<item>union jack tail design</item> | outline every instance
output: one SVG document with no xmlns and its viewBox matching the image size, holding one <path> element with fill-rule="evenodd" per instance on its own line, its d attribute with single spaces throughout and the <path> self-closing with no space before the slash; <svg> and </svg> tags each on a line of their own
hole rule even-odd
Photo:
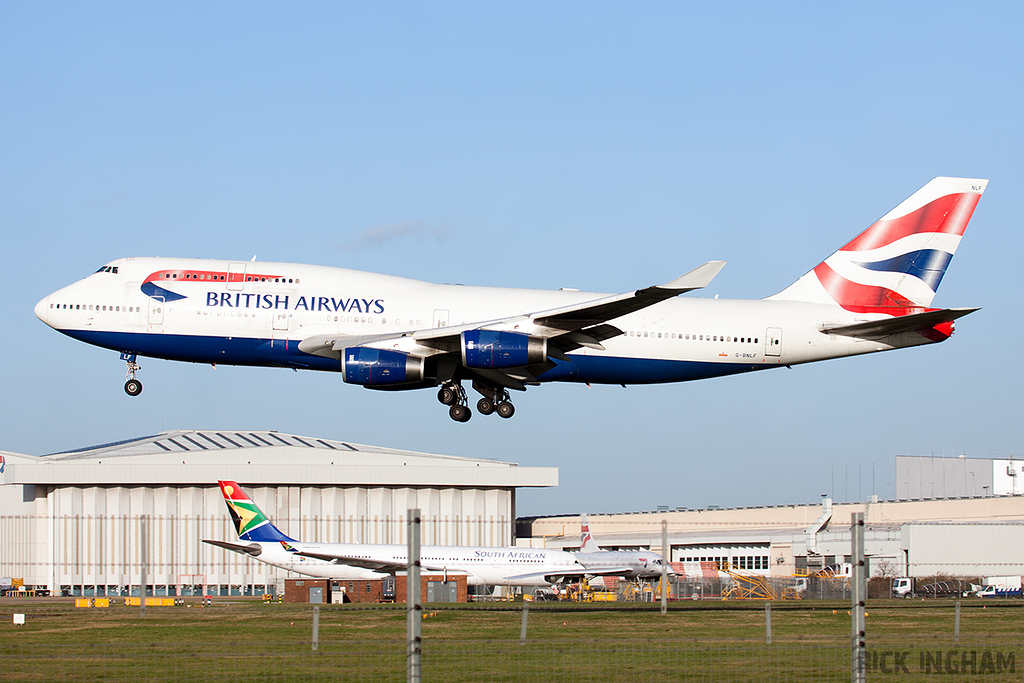
<svg viewBox="0 0 1024 683">
<path fill-rule="evenodd" d="M 581 514 L 581 541 L 580 548 L 581 552 L 595 552 L 600 551 L 600 548 L 590 533 L 589 526 L 586 514 Z"/>
<path fill-rule="evenodd" d="M 768 299 L 835 304 L 853 313 L 875 313 L 900 316 L 927 310 L 987 184 L 988 180 L 940 177 L 931 181 L 789 287 Z"/>
<path fill-rule="evenodd" d="M 247 541 L 292 542 L 295 540 L 288 537 L 273 525 L 260 509 L 239 486 L 235 481 L 218 481 L 229 512 L 235 524 L 239 539 Z"/>
</svg>

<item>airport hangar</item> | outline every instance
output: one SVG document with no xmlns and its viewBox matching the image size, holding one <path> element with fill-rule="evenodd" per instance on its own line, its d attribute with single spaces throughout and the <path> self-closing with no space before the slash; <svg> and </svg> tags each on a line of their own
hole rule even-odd
<svg viewBox="0 0 1024 683">
<path fill-rule="evenodd" d="M 406 543 L 407 509 L 421 509 L 423 544 L 501 546 L 514 544 L 516 488 L 558 486 L 558 469 L 553 467 L 523 467 L 500 461 L 420 453 L 265 431 L 176 431 L 46 456 L 0 453 L 0 577 L 23 578 L 25 586 L 78 595 L 137 595 L 140 578 L 140 517 L 147 517 L 147 583 L 154 595 L 257 595 L 276 591 L 280 596 L 284 579 L 296 575 L 233 552 L 202 543 L 202 539 L 237 541 L 237 535 L 216 481 L 235 480 L 285 534 L 297 539 L 323 542 Z"/>
<path fill-rule="evenodd" d="M 1009 458 L 988 458 L 895 456 L 895 500 L 878 500 L 876 495 L 866 502 L 838 503 L 823 497 L 820 503 L 753 507 L 692 509 L 663 507 L 653 512 L 588 514 L 591 535 L 604 549 L 648 549 L 662 553 L 662 520 L 667 522 L 669 548 L 677 573 L 690 579 L 718 578 L 718 568 L 726 567 L 767 576 L 783 577 L 818 572 L 826 567 L 849 562 L 851 514 L 863 512 L 866 525 L 865 547 L 871 576 L 1024 576 L 1024 460 Z M 574 551 L 580 546 L 580 518 L 576 515 L 521 518 L 516 532 L 520 544 Z"/>
</svg>

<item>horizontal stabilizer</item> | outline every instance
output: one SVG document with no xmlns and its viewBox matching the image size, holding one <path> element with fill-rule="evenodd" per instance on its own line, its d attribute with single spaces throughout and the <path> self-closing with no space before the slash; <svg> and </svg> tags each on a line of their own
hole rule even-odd
<svg viewBox="0 0 1024 683">
<path fill-rule="evenodd" d="M 882 339 L 889 336 L 906 332 L 929 329 L 941 324 L 950 322 L 979 310 L 979 308 L 958 308 L 937 310 L 853 324 L 821 327 L 820 331 L 824 333 L 867 339 Z"/>
<path fill-rule="evenodd" d="M 241 544 L 215 540 L 204 540 L 202 542 L 243 554 L 249 555 L 253 557 L 258 557 L 262 552 L 262 546 L 257 543 Z"/>
</svg>

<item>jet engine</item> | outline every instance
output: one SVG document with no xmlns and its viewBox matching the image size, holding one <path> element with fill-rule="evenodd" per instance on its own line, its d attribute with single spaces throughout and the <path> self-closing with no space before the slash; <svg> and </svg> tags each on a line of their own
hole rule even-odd
<svg viewBox="0 0 1024 683">
<path fill-rule="evenodd" d="M 346 383 L 365 385 L 378 385 L 417 382 L 424 380 L 424 358 L 397 351 L 362 347 L 345 348 L 342 358 L 343 378 Z"/>
<path fill-rule="evenodd" d="M 461 336 L 461 351 L 463 365 L 470 368 L 506 368 L 544 362 L 547 356 L 547 340 L 519 333 L 485 330 L 464 331 Z"/>
</svg>

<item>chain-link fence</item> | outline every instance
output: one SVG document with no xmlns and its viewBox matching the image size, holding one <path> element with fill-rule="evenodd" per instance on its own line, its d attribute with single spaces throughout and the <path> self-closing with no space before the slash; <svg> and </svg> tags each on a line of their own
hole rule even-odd
<svg viewBox="0 0 1024 683">
<path fill-rule="evenodd" d="M 744 641 L 640 639 L 634 635 L 615 639 L 567 639 L 521 644 L 516 640 L 426 640 L 423 647 L 422 680 L 449 683 L 476 681 L 541 682 L 626 681 L 633 683 L 669 681 L 850 681 L 850 649 L 847 642 L 804 640 L 772 643 Z M 401 639 L 322 641 L 314 653 L 306 642 L 159 643 L 99 646 L 95 644 L 20 645 L 7 638 L 0 646 L 0 681 L 303 681 L 406 681 L 406 642 Z M 937 677 L 951 681 L 1021 681 L 1024 651 L 1020 640 L 985 640 L 959 644 L 917 639 L 881 641 L 868 646 L 867 665 L 868 678 L 901 681 L 926 681 Z"/>
</svg>

